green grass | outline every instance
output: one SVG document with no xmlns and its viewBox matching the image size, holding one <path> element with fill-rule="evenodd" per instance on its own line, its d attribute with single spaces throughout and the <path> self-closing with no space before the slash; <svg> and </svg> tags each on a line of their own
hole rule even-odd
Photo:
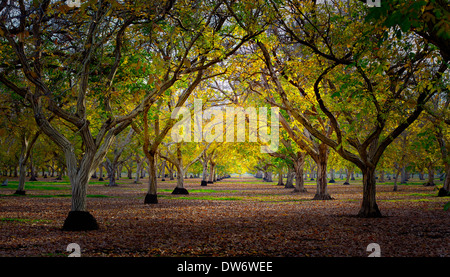
<svg viewBox="0 0 450 277">
<path fill-rule="evenodd" d="M 66 190 L 70 188 L 70 183 L 68 182 L 63 181 L 59 182 L 50 182 L 37 181 L 33 182 L 25 182 L 25 190 Z M 18 183 L 18 181 L 9 181 L 7 186 L 1 188 L 4 188 L 17 189 Z"/>
<path fill-rule="evenodd" d="M 5 196 L 14 197 L 19 197 L 38 198 L 66 198 L 66 197 L 70 198 L 71 196 L 71 194 L 60 194 L 50 195 L 46 194 L 42 195 L 36 195 L 28 194 L 24 195 L 6 194 L 0 194 L 0 196 L 5 197 Z M 118 197 L 98 194 L 88 194 L 87 197 L 90 198 L 116 198 Z"/>
<path fill-rule="evenodd" d="M 189 193 L 231 193 L 240 192 L 237 190 L 223 190 L 205 189 L 188 189 Z M 158 192 L 171 192 L 174 190 L 172 189 L 158 189 Z M 142 189 L 142 191 L 147 191 L 147 189 Z"/>
<path fill-rule="evenodd" d="M 437 193 L 413 193 L 409 194 L 406 194 L 406 196 L 415 196 L 430 197 L 436 197 L 437 195 Z"/>
<path fill-rule="evenodd" d="M 439 197 L 434 198 L 429 198 L 411 199 L 387 199 L 379 200 L 377 201 L 386 202 L 439 202 L 443 200 L 441 197 Z"/>
<path fill-rule="evenodd" d="M 232 197 L 225 196 L 221 197 L 213 196 L 185 196 L 165 195 L 159 195 L 157 196 L 161 198 L 174 199 L 179 199 L 198 200 L 206 200 L 225 201 L 238 201 L 246 199 L 243 197 Z"/>
<path fill-rule="evenodd" d="M 2 217 L 1 219 L 0 217 L 0 222 L 12 222 L 29 223 L 40 223 L 38 222 L 46 223 L 50 223 L 51 221 L 52 220 L 39 219 L 35 219 L 17 218 L 8 218 Z"/>
</svg>

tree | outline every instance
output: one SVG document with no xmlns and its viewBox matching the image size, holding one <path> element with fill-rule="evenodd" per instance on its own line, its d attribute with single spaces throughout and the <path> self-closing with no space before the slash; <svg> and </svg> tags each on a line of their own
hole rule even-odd
<svg viewBox="0 0 450 277">
<path fill-rule="evenodd" d="M 349 16 L 344 7 L 337 8 L 328 4 L 288 1 L 283 6 L 271 1 L 271 5 L 285 35 L 304 52 L 296 64 L 293 60 L 286 61 L 277 67 L 284 70 L 275 70 L 272 59 L 279 61 L 275 55 L 261 47 L 272 79 L 285 109 L 314 136 L 332 148 L 344 158 L 352 162 L 360 168 L 363 173 L 363 201 L 358 215 L 364 217 L 379 217 L 381 214 L 376 203 L 375 170 L 380 158 L 387 146 L 417 119 L 430 97 L 442 88 L 443 73 L 447 70 L 447 64 L 442 61 L 433 48 L 429 47 L 428 42 L 413 34 L 408 34 L 408 39 L 398 39 L 391 33 L 384 33 L 377 25 L 371 26 L 365 24 L 353 16 Z M 279 77 L 283 78 L 299 90 L 306 92 L 304 98 L 314 101 L 321 115 L 329 121 L 335 133 L 335 139 L 326 136 L 313 125 L 312 121 L 295 107 L 296 100 L 282 86 Z M 306 69 L 300 67 L 307 61 L 315 70 L 307 75 L 312 82 L 308 88 L 304 81 L 300 82 L 299 76 L 303 77 Z M 365 10 L 357 5 L 351 7 L 355 14 L 364 14 Z M 397 107 L 406 105 L 407 109 L 399 111 Z M 414 51 L 412 56 L 405 50 Z M 364 126 L 362 131 L 356 126 Z M 383 39 L 382 34 L 388 35 Z M 331 12 L 338 13 L 331 16 Z"/>
<path fill-rule="evenodd" d="M 122 55 L 125 38 L 134 36 L 128 31 L 131 25 L 146 22 L 153 24 L 162 21 L 174 4 L 170 0 L 156 5 L 139 2 L 140 12 L 133 12 L 127 4 L 120 4 L 114 1 L 101 1 L 91 6 L 86 2 L 80 8 L 70 9 L 62 2 L 52 5 L 50 1 L 36 2 L 20 2 L 16 4 L 2 5 L 0 11 L 2 18 L 7 20 L 0 23 L 1 44 L 9 46 L 11 55 L 8 64 L 15 64 L 16 59 L 20 64 L 19 68 L 10 66 L 0 74 L 0 82 L 31 104 L 36 122 L 40 129 L 58 145 L 64 153 L 72 191 L 72 201 L 71 210 L 62 229 L 69 230 L 89 230 L 98 228 L 97 222 L 87 210 L 86 201 L 87 185 L 92 174 L 104 158 L 108 149 L 118 134 L 131 124 L 132 120 L 169 87 L 178 80 L 178 76 L 166 81 L 159 86 L 149 87 L 150 90 L 134 108 L 126 109 L 126 99 L 118 100 L 118 89 L 128 90 L 126 82 L 115 84 L 118 71 L 126 62 Z M 48 120 L 54 115 L 73 127 L 82 141 L 80 154 L 75 151 L 77 146 L 65 134 Z M 25 87 L 15 77 L 19 70 L 28 83 Z M 116 103 L 121 108 L 113 109 L 112 103 Z M 19 21 L 13 18 L 19 14 Z"/>
<path fill-rule="evenodd" d="M 184 187 L 184 180 L 185 174 L 190 166 L 200 159 L 204 152 L 206 152 L 210 144 L 206 148 L 202 149 L 196 143 L 196 147 L 193 147 L 192 143 L 182 151 L 182 143 L 178 142 L 167 147 L 167 154 L 166 154 L 159 150 L 159 156 L 173 164 L 177 170 L 177 185 L 171 194 L 188 194 L 188 191 Z M 186 162 L 187 153 L 191 154 L 191 158 L 190 161 Z M 175 146 L 175 151 L 170 150 L 171 146 Z M 185 156 L 183 160 L 183 152 Z"/>
</svg>

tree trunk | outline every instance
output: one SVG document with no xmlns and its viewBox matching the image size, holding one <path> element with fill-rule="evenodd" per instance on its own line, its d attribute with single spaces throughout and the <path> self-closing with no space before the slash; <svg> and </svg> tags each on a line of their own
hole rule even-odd
<svg viewBox="0 0 450 277">
<path fill-rule="evenodd" d="M 103 166 L 102 163 L 99 167 L 99 177 L 98 181 L 104 181 L 103 174 Z"/>
<path fill-rule="evenodd" d="M 334 169 L 331 169 L 330 172 L 330 179 L 329 183 L 335 183 L 335 178 L 334 180 L 335 176 L 335 173 Z"/>
<path fill-rule="evenodd" d="M 262 171 L 258 169 L 255 175 L 255 178 L 263 178 L 263 172 Z"/>
<path fill-rule="evenodd" d="M 127 170 L 127 177 L 128 179 L 132 179 L 132 165 L 130 165 L 126 168 Z"/>
<path fill-rule="evenodd" d="M 140 174 L 141 168 L 144 163 L 144 158 L 136 160 L 137 161 L 137 165 L 135 178 L 134 183 L 136 184 L 140 183 Z"/>
<path fill-rule="evenodd" d="M 425 186 L 432 186 L 436 185 L 434 183 L 434 170 L 433 165 L 429 165 L 431 166 L 428 166 L 428 182 L 423 185 Z"/>
<path fill-rule="evenodd" d="M 446 196 L 450 196 L 450 164 L 448 163 L 446 163 L 445 166 L 445 171 L 446 177 L 445 175 L 444 183 L 443 187 L 439 190 L 438 196 L 441 197 Z"/>
<path fill-rule="evenodd" d="M 378 180 L 379 183 L 384 183 L 385 181 L 385 173 L 386 172 L 382 171 L 380 172 L 380 176 Z"/>
<path fill-rule="evenodd" d="M 398 179 L 399 174 L 400 176 L 400 171 L 402 170 L 397 170 L 394 178 L 394 186 L 393 191 L 397 191 L 398 189 L 397 183 Z"/>
<path fill-rule="evenodd" d="M 273 175 L 271 171 L 268 171 L 264 172 L 264 178 L 263 178 L 265 182 L 273 182 L 272 178 L 272 174 Z"/>
<path fill-rule="evenodd" d="M 157 173 L 156 160 L 156 156 L 155 158 L 156 153 L 146 152 L 146 156 L 148 160 L 148 169 L 149 177 L 148 186 L 148 190 L 144 200 L 144 204 L 156 204 L 158 203 L 157 196 Z"/>
<path fill-rule="evenodd" d="M 25 190 L 24 190 L 26 174 L 26 170 L 25 166 L 26 162 L 22 156 L 22 153 L 21 156 L 19 159 L 19 182 L 18 187 L 15 193 L 13 194 L 21 195 L 25 195 Z"/>
<path fill-rule="evenodd" d="M 294 179 L 295 175 L 295 169 L 294 169 L 290 167 L 288 169 L 287 177 L 286 181 L 285 188 L 295 188 L 293 184 Z"/>
<path fill-rule="evenodd" d="M 214 175 L 214 170 L 215 164 L 211 159 L 210 162 L 210 172 L 208 182 L 210 184 L 214 183 L 214 179 L 213 181 Z"/>
<path fill-rule="evenodd" d="M 334 199 L 328 194 L 327 189 L 327 170 L 328 152 L 328 148 L 325 144 L 321 144 L 319 147 L 319 154 L 317 158 L 317 174 L 316 185 L 317 183 L 316 193 L 313 199 L 314 200 L 329 200 Z"/>
<path fill-rule="evenodd" d="M 26 164 L 27 156 L 28 141 L 25 136 L 24 136 L 22 140 L 22 144 L 21 153 L 19 159 L 19 182 L 18 187 L 15 193 L 13 194 L 21 195 L 25 195 L 25 189 L 24 191 L 26 172 Z"/>
<path fill-rule="evenodd" d="M 425 180 L 424 175 L 423 169 L 421 169 L 418 174 L 419 174 L 419 180 Z"/>
<path fill-rule="evenodd" d="M 277 186 L 284 186 L 283 179 L 283 170 L 281 167 L 278 172 L 278 181 Z"/>
<path fill-rule="evenodd" d="M 109 175 L 109 182 L 108 186 L 117 186 L 116 179 L 116 173 L 117 169 L 116 165 L 112 163 L 108 163 L 107 168 L 108 166 L 109 170 L 107 170 Z"/>
<path fill-rule="evenodd" d="M 86 151 L 78 166 L 76 156 L 72 149 L 63 149 L 66 157 L 66 163 L 71 186 L 72 187 L 71 210 L 66 218 L 62 229 L 65 230 L 75 231 L 88 230 L 94 230 L 98 229 L 98 225 L 95 219 L 87 210 L 87 199 L 86 197 L 88 184 L 93 171 L 97 165 L 93 165 L 95 150 L 86 148 Z"/>
<path fill-rule="evenodd" d="M 350 173 L 349 169 L 347 167 L 346 169 L 346 182 L 345 180 L 344 185 L 350 185 L 349 181 L 350 179 L 350 177 L 353 172 Z"/>
<path fill-rule="evenodd" d="M 207 179 L 207 173 L 208 165 L 208 161 L 206 160 L 207 161 L 202 161 L 202 168 L 203 166 L 202 173 L 202 181 L 205 181 L 206 183 Z"/>
<path fill-rule="evenodd" d="M 170 180 L 174 180 L 174 171 L 173 166 L 172 164 L 169 168 L 168 166 L 169 172 L 169 178 Z"/>
<path fill-rule="evenodd" d="M 35 171 L 35 169 L 33 163 L 33 154 L 31 150 L 29 158 L 30 162 L 30 177 L 29 181 L 38 181 L 37 179 L 37 175 Z"/>
<path fill-rule="evenodd" d="M 165 181 L 165 177 L 166 161 L 164 160 L 162 161 L 161 176 L 162 176 L 161 181 Z"/>
<path fill-rule="evenodd" d="M 367 167 L 362 170 L 363 176 L 363 199 L 360 211 L 357 216 L 367 218 L 382 217 L 380 210 L 378 208 L 376 201 L 376 186 L 375 171 L 375 167 L 371 168 Z"/>
<path fill-rule="evenodd" d="M 399 183 L 404 184 L 407 182 L 406 166 L 403 166 L 401 169 L 401 182 Z"/>
<path fill-rule="evenodd" d="M 295 187 L 294 192 L 299 192 L 304 193 L 302 192 L 307 192 L 306 188 L 304 188 L 304 178 L 303 173 L 305 159 L 304 161 L 305 154 L 300 154 L 302 155 L 298 156 L 298 159 L 294 161 L 295 179 L 295 183 L 296 183 Z"/>
<path fill-rule="evenodd" d="M 330 200 L 332 199 L 330 195 L 328 194 L 327 189 L 327 165 L 326 161 L 322 160 L 316 165 L 318 166 L 317 173 L 317 178 L 316 185 L 317 183 L 316 193 L 313 199 L 314 200 Z"/>
</svg>

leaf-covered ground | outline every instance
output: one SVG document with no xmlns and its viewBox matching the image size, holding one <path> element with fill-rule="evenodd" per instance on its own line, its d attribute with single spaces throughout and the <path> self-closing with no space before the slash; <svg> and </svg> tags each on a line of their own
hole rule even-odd
<svg viewBox="0 0 450 277">
<path fill-rule="evenodd" d="M 399 191 L 392 192 L 392 183 L 377 184 L 377 201 L 384 218 L 368 219 L 354 217 L 359 209 L 362 196 L 362 186 L 359 180 L 348 186 L 340 184 L 329 184 L 329 191 L 334 200 L 323 201 L 311 200 L 315 192 L 315 182 L 307 182 L 307 193 L 294 193 L 289 189 L 251 178 L 247 179 L 229 178 L 201 188 L 199 179 L 186 179 L 185 187 L 190 191 L 189 195 L 170 195 L 175 185 L 174 181 L 158 182 L 159 205 L 143 205 L 147 183 L 133 184 L 131 180 L 121 179 L 118 187 L 105 187 L 106 182 L 91 182 L 88 191 L 88 208 L 100 224 L 100 230 L 77 232 L 60 231 L 70 208 L 70 184 L 66 181 L 26 182 L 27 196 L 12 196 L 18 182 L 11 179 L 7 187 L 0 187 L 0 256 L 67 256 L 66 248 L 69 243 L 80 244 L 82 256 L 145 256 L 218 256 L 222 257 L 245 256 L 292 256 L 368 256 L 367 244 L 378 243 L 381 249 L 381 256 L 398 257 L 450 256 L 450 211 L 443 211 L 444 204 L 450 201 L 449 197 L 438 198 L 436 188 L 422 186 L 419 181 L 399 186 Z"/>
</svg>

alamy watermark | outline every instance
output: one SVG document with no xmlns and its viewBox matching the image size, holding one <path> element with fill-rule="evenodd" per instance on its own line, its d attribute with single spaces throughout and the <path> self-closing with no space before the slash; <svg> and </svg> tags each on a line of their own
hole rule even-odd
<svg viewBox="0 0 450 277">
<path fill-rule="evenodd" d="M 209 142 L 246 142 L 255 142 L 259 141 L 262 145 L 260 149 L 261 153 L 273 153 L 278 150 L 279 142 L 279 108 L 275 107 L 270 107 L 270 123 L 268 120 L 269 116 L 267 107 L 260 107 L 257 109 L 254 107 L 226 107 L 225 110 L 214 107 L 202 110 L 202 99 L 195 99 L 193 107 L 193 115 L 188 107 L 179 107 L 174 110 L 171 115 L 171 119 L 178 119 L 182 115 L 182 119 L 175 123 L 171 131 L 171 137 L 174 142 L 200 142 L 204 141 Z M 248 125 L 248 132 L 246 126 Z M 246 138 L 248 133 L 248 140 Z"/>
<path fill-rule="evenodd" d="M 67 6 L 72 7 L 81 7 L 81 0 L 68 0 L 66 1 L 67 5 Z"/>
<path fill-rule="evenodd" d="M 381 7 L 381 0 L 366 0 L 366 4 L 370 7 Z"/>
</svg>

